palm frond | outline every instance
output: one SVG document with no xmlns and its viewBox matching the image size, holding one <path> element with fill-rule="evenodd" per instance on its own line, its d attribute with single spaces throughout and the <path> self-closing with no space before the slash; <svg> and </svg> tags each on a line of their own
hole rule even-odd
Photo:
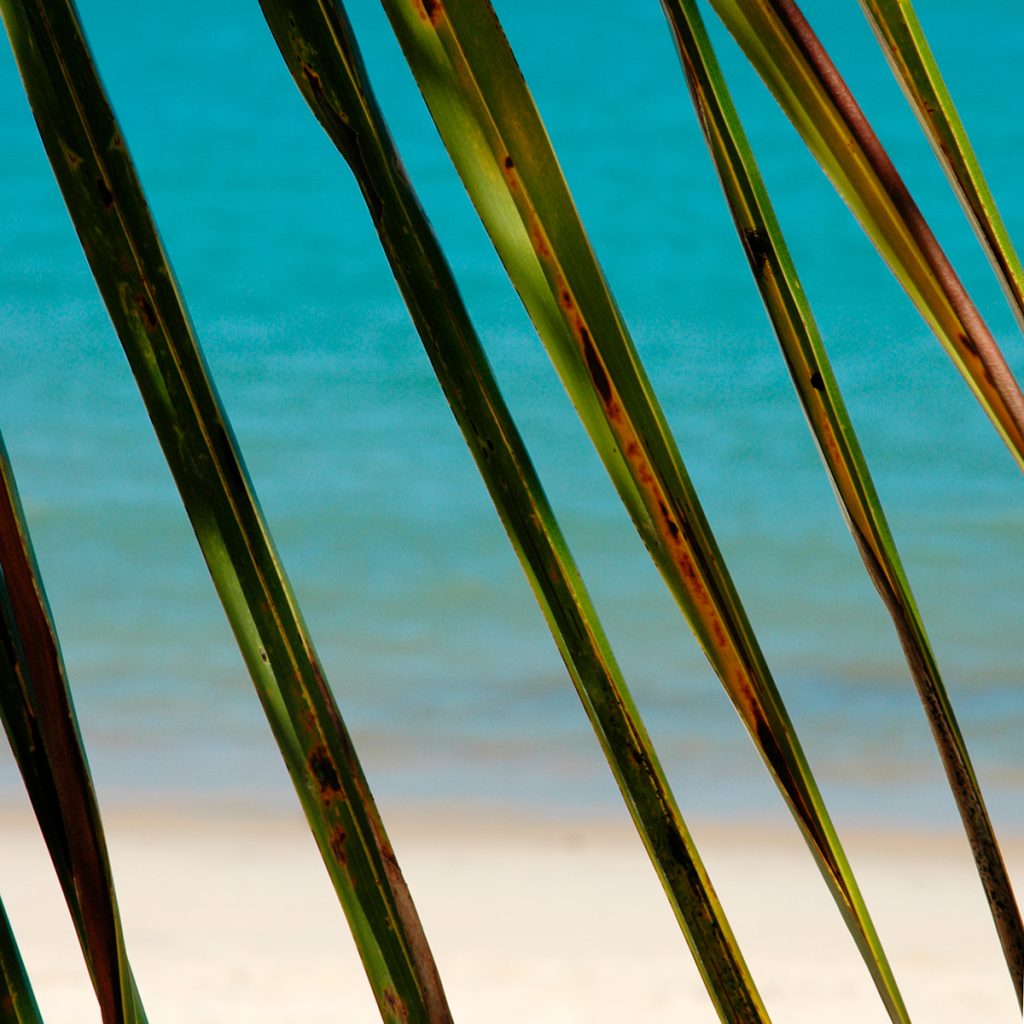
<svg viewBox="0 0 1024 1024">
<path fill-rule="evenodd" d="M 855 938 L 894 1020 L 906 1020 L 906 1012 L 879 940 L 817 786 L 656 399 L 588 241 L 538 113 L 492 8 L 487 3 L 453 0 L 428 6 L 414 0 L 384 0 L 384 5 L 440 133 L 487 230 L 637 528 L 786 799 Z"/>
<path fill-rule="evenodd" d="M 119 127 L 95 70 L 73 6 L 66 2 L 3 3 L 5 21 L 44 144 L 109 313 L 119 335 L 217 589 L 354 936 L 385 1022 L 445 1022 L 451 1017 L 421 925 L 350 738 L 327 683 L 251 487 L 238 446 L 213 385 Z"/>
<path fill-rule="evenodd" d="M 956 191 L 993 266 L 1019 324 L 1024 330 L 1024 270 L 983 173 L 965 128 L 910 0 L 861 0 L 861 4 L 882 46 L 896 77 L 912 105 L 941 163 Z"/>
<path fill-rule="evenodd" d="M 0 902 L 0 1019 L 6 1024 L 42 1024 L 42 1018 L 28 977 L 4 906 Z"/>
<path fill-rule="evenodd" d="M 1024 469 L 1024 397 L 1000 350 L 881 143 L 814 32 L 793 0 L 710 0 L 714 7 L 888 265 L 939 339 L 1018 462 Z"/>
<path fill-rule="evenodd" d="M 891 616 L 901 641 L 962 819 L 1010 971 L 1019 990 L 1024 966 L 1024 928 L 1007 869 L 961 732 L 883 510 L 808 303 L 698 11 L 692 0 L 664 0 L 695 108 L 756 281 L 774 327 L 795 386 L 846 519 L 869 574 Z"/>
<path fill-rule="evenodd" d="M 145 1024 L 146 1019 L 127 957 L 100 814 L 66 678 L 64 664 L 6 450 L 0 440 L 0 694 L 0 714 L 63 891 L 95 989 L 104 1024 Z"/>
<path fill-rule="evenodd" d="M 676 803 L 521 438 L 508 411 L 446 261 L 408 180 L 375 100 L 343 6 L 309 0 L 262 0 L 262 7 L 287 64 L 304 98 L 352 169 L 364 196 L 395 276 L 436 373 L 532 587 L 618 783 L 723 1021 L 767 1021 L 766 1013 Z"/>
</svg>

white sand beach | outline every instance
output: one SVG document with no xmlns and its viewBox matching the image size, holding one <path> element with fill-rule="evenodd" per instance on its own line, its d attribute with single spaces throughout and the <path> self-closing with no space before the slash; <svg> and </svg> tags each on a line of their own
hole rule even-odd
<svg viewBox="0 0 1024 1024">
<path fill-rule="evenodd" d="M 467 809 L 411 812 L 384 807 L 391 834 L 436 954 L 456 1020 L 471 1022 L 714 1022 L 715 1018 L 692 961 L 639 842 L 627 820 L 561 822 Z M 261 1024 L 332 1020 L 369 1024 L 378 1019 L 351 940 L 310 838 L 299 816 L 150 809 L 107 813 L 109 840 L 130 952 L 152 1024 Z M 915 1021 L 931 1024 L 1014 1024 L 1021 1020 L 965 845 L 957 836 L 854 832 L 845 840 Z M 790 1024 L 871 1024 L 887 1018 L 801 842 L 782 829 L 715 825 L 694 832 L 774 1021 Z M 0 886 L 48 1024 L 93 1024 L 99 1017 L 46 854 L 27 811 L 4 810 Z M 1016 840 L 1006 850 L 1016 878 L 1024 876 L 1024 845 Z"/>
</svg>

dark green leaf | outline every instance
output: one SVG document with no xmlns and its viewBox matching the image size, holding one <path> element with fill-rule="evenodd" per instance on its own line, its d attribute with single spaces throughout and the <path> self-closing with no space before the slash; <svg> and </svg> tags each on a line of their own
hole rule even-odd
<svg viewBox="0 0 1024 1024">
<path fill-rule="evenodd" d="M 1020 325 L 1024 330 L 1024 271 L 975 154 L 962 121 L 936 62 L 910 0 L 861 0 L 862 5 L 881 43 L 897 78 L 903 88 L 957 193 L 991 261 Z"/>
<path fill-rule="evenodd" d="M 2 0 L 6 23 L 44 144 L 109 313 L 123 345 L 216 586 L 332 880 L 344 908 L 384 1019 L 395 1024 L 448 1021 L 449 1014 L 431 953 L 367 783 L 270 538 L 226 416 L 215 391 L 119 127 L 94 68 L 73 7 L 64 0 L 24 3 Z"/>
<path fill-rule="evenodd" d="M 0 440 L 0 714 L 70 910 L 93 983 L 105 1024 L 144 1024 L 145 1018 L 128 962 L 98 806 L 71 699 L 62 658 L 6 451 Z"/>
<path fill-rule="evenodd" d="M 490 3 L 479 0 L 453 0 L 425 5 L 419 0 L 382 0 L 441 135 L 484 224 L 636 526 L 785 797 L 853 934 L 863 949 L 891 1008 L 901 1005 L 874 928 L 792 726 L 626 328 L 593 253 L 537 111 Z"/>
<path fill-rule="evenodd" d="M 955 363 L 1020 465 L 1024 468 L 1024 398 L 1002 354 L 891 161 L 829 57 L 793 0 L 710 0 L 837 189 Z"/>
<path fill-rule="evenodd" d="M 700 17 L 692 0 L 664 0 L 694 103 L 734 219 L 799 396 L 841 506 L 871 578 L 890 613 L 903 646 L 975 856 L 975 860 L 1012 975 L 1019 991 L 1024 960 L 1024 930 L 1010 880 L 962 735 L 876 491 L 809 306 Z"/>
<path fill-rule="evenodd" d="M 339 4 L 295 0 L 262 0 L 265 14 L 297 85 L 332 140 L 351 165 L 425 348 L 542 609 L 675 912 L 687 936 L 722 1020 L 736 1022 L 768 1020 L 678 809 L 522 441 L 506 407 L 447 264 L 407 179 L 367 81 L 346 14 Z"/>
</svg>

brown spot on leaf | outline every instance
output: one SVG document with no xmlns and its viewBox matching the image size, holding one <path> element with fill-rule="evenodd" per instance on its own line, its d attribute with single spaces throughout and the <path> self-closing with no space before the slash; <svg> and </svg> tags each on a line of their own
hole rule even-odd
<svg viewBox="0 0 1024 1024">
<path fill-rule="evenodd" d="M 756 271 L 768 263 L 770 254 L 770 247 L 767 240 L 760 230 L 756 228 L 742 228 L 742 240 L 750 261 Z"/>
<path fill-rule="evenodd" d="M 157 328 L 158 324 L 155 310 L 151 301 L 147 294 L 139 294 L 135 296 L 135 303 L 140 312 L 143 325 L 147 332 L 152 332 Z"/>
<path fill-rule="evenodd" d="M 810 384 L 815 390 L 822 391 L 825 389 L 822 375 L 819 370 L 815 369 L 810 377 Z"/>
<path fill-rule="evenodd" d="M 321 80 L 319 75 L 308 63 L 302 62 L 301 67 L 302 73 L 314 94 L 318 96 L 322 96 L 323 92 Z"/>
<path fill-rule="evenodd" d="M 329 845 L 332 852 L 339 864 L 344 865 L 347 863 L 347 855 L 346 851 L 347 833 L 343 827 L 337 826 L 332 832 L 329 841 Z"/>
<path fill-rule="evenodd" d="M 441 0 L 416 0 L 417 5 L 422 18 L 430 24 L 436 26 L 439 22 L 443 14 Z"/>
<path fill-rule="evenodd" d="M 507 186 L 510 191 L 515 191 L 518 187 L 518 180 L 513 158 L 507 154 L 503 161 L 504 175 Z"/>
<path fill-rule="evenodd" d="M 319 786 L 321 794 L 324 798 L 329 799 L 342 791 L 337 771 L 328 751 L 324 745 L 320 744 L 311 751 L 308 759 L 309 769 Z"/>
<path fill-rule="evenodd" d="M 692 582 L 697 580 L 697 576 L 691 558 L 687 553 L 683 552 L 676 561 L 683 574 L 684 578 Z"/>
<path fill-rule="evenodd" d="M 693 561 L 689 553 L 685 550 L 680 552 L 676 560 L 688 589 L 695 601 L 704 606 L 709 606 L 711 602 L 706 588 L 694 565 Z"/>
<path fill-rule="evenodd" d="M 716 644 L 721 649 L 725 649 L 727 645 L 727 638 L 721 622 L 716 616 L 712 621 L 712 630 Z"/>
<path fill-rule="evenodd" d="M 102 177 L 97 177 L 96 181 L 97 191 L 105 209 L 110 210 L 114 204 L 114 194 L 106 182 Z"/>
<path fill-rule="evenodd" d="M 535 216 L 532 216 L 530 226 L 530 235 L 536 252 L 539 258 L 544 259 L 550 258 L 551 254 L 544 231 L 540 223 Z"/>
<path fill-rule="evenodd" d="M 659 510 L 673 540 L 678 541 L 680 537 L 680 529 L 670 511 L 664 502 L 659 500 Z"/>
<path fill-rule="evenodd" d="M 977 347 L 974 341 L 965 333 L 961 333 L 958 337 L 959 346 L 976 358 L 979 356 Z"/>
<path fill-rule="evenodd" d="M 580 324 L 578 328 L 584 355 L 589 373 L 602 400 L 606 405 L 611 402 L 612 398 L 611 386 L 605 370 L 595 349 L 588 330 Z"/>
<path fill-rule="evenodd" d="M 745 669 L 741 666 L 736 668 L 733 678 L 733 684 L 735 689 L 744 708 L 750 708 L 757 704 Z"/>
<path fill-rule="evenodd" d="M 835 464 L 841 461 L 839 446 L 836 441 L 835 435 L 830 425 L 827 422 L 822 424 L 821 432 L 823 436 L 826 454 L 831 463 Z"/>
<path fill-rule="evenodd" d="M 308 708 L 304 708 L 300 714 L 300 719 L 302 726 L 306 732 L 311 734 L 315 732 L 318 726 L 317 718 L 313 711 Z"/>
<path fill-rule="evenodd" d="M 408 1009 L 393 988 L 389 987 L 385 987 L 382 991 L 381 996 L 384 1004 L 387 1008 L 391 1015 L 391 1019 L 398 1020 L 403 1022 L 408 1021 Z"/>
</svg>

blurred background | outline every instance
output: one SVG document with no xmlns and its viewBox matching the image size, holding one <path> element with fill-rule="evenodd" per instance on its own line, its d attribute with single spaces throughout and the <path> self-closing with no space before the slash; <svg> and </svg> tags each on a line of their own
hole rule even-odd
<svg viewBox="0 0 1024 1024">
<path fill-rule="evenodd" d="M 79 10 L 277 543 L 374 789 L 390 800 L 438 799 L 595 813 L 619 800 L 571 685 L 406 315 L 353 180 L 292 85 L 255 2 L 150 4 L 81 0 Z M 719 542 L 827 798 L 848 818 L 946 827 L 957 820 L 899 645 L 839 514 L 721 197 L 658 4 L 497 2 L 586 224 L 661 399 Z M 101 799 L 290 802 L 289 784 L 49 169 L 7 47 L 0 48 L 0 418 L 51 602 Z M 1024 775 L 1022 656 L 1024 486 L 1011 458 L 943 352 L 725 33 L 708 21 L 867 455 L 999 828 L 1017 828 Z M 364 1 L 348 5 L 378 95 L 675 786 L 682 808 L 715 817 L 785 814 L 737 718 L 631 528 L 452 170 L 380 8 Z M 856 5 L 807 0 L 804 9 L 855 92 L 1021 379 L 1024 345 L 978 246 Z M 935 0 L 920 14 L 1012 234 L 1024 238 L 1017 70 L 1024 56 L 1024 30 L 1010 0 L 975 7 Z M 0 796 L 21 792 L 7 751 L 0 755 Z"/>
</svg>

